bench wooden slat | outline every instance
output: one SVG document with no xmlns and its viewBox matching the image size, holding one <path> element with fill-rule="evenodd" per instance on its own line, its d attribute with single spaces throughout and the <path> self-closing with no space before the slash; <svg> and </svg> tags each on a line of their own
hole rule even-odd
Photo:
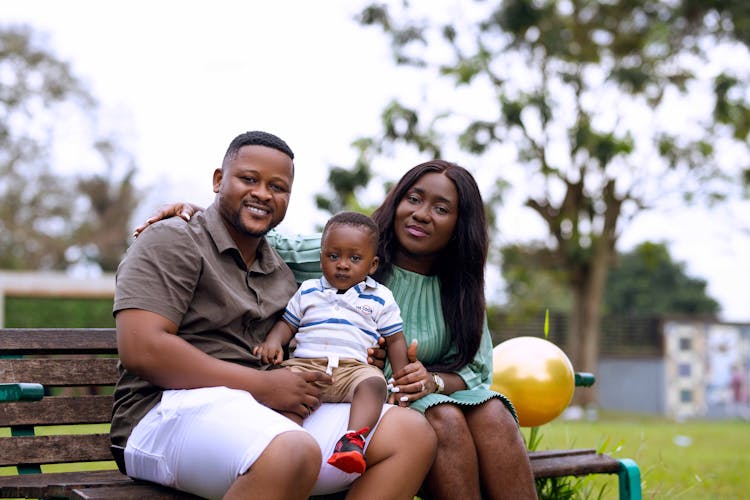
<svg viewBox="0 0 750 500">
<path fill-rule="evenodd" d="M 83 488 L 79 488 L 72 491 L 71 499 L 90 500 L 131 500 L 136 498 L 154 500 L 186 500 L 201 499 L 199 497 L 172 489 L 150 484 L 132 484 L 128 485 L 118 485 Z"/>
<path fill-rule="evenodd" d="M 56 497 L 65 498 L 70 496 L 74 489 L 90 487 L 99 484 L 116 484 L 125 485 L 132 484 L 134 481 L 116 470 L 108 470 L 104 471 L 71 472 L 59 473 L 30 474 L 19 476 L 0 476 L 0 498 L 43 498 Z"/>
<path fill-rule="evenodd" d="M 0 405 L 0 426 L 33 425 L 79 424 L 110 423 L 113 397 L 108 395 L 92 395 L 84 397 L 69 397 L 65 396 L 53 397 L 47 397 L 34 403 L 24 402 L 4 403 Z"/>
<path fill-rule="evenodd" d="M 536 460 L 545 458 L 564 457 L 578 455 L 595 454 L 596 450 L 592 448 L 581 448 L 579 449 L 549 450 L 545 450 L 531 451 L 528 453 L 531 460 Z"/>
<path fill-rule="evenodd" d="M 0 383 L 23 382 L 32 382 L 41 384 L 45 386 L 77 386 L 100 385 L 111 385 L 115 383 L 118 375 L 116 358 L 25 358 L 23 359 L 0 359 Z"/>
<path fill-rule="evenodd" d="M 20 463 L 25 465 L 99 461 L 112 461 L 113 458 L 109 448 L 110 444 L 109 434 L 84 434 L 82 435 L 18 436 L 0 438 L 0 466 L 16 465 Z"/>
<path fill-rule="evenodd" d="M 0 349 L 3 355 L 14 354 L 64 354 L 68 353 L 83 354 L 117 354 L 115 329 L 111 328 L 91 329 L 25 329 L 3 328 L 0 337 Z"/>
<path fill-rule="evenodd" d="M 535 478 L 574 476 L 581 476 L 596 473 L 617 473 L 620 469 L 619 461 L 609 456 L 598 454 L 593 450 L 566 450 L 562 452 L 543 453 L 530 452 L 529 456 Z M 577 453 L 568 453 L 573 451 Z"/>
</svg>

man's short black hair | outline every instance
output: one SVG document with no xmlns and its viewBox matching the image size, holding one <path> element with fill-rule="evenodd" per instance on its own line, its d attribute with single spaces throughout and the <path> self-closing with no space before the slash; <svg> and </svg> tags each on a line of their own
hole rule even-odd
<svg viewBox="0 0 750 500">
<path fill-rule="evenodd" d="M 224 156 L 224 161 L 235 159 L 240 149 L 245 146 L 258 145 L 275 149 L 287 155 L 293 160 L 294 158 L 294 153 L 285 141 L 270 133 L 262 131 L 249 131 L 235 137 L 230 144 Z"/>
</svg>

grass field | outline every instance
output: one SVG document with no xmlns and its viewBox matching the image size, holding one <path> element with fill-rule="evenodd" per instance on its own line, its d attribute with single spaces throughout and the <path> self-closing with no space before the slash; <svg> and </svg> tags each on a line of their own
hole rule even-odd
<svg viewBox="0 0 750 500">
<path fill-rule="evenodd" d="M 665 419 L 632 415 L 602 413 L 596 422 L 557 420 L 540 427 L 542 438 L 538 449 L 581 448 L 596 448 L 616 457 L 634 459 L 640 466 L 644 499 L 750 499 L 750 421 L 692 421 L 680 423 Z M 584 488 L 588 493 L 584 498 L 599 498 L 600 487 L 605 486 L 603 499 L 617 499 L 617 477 L 598 475 L 586 480 Z M 522 429 L 528 440 L 530 429 Z"/>
</svg>

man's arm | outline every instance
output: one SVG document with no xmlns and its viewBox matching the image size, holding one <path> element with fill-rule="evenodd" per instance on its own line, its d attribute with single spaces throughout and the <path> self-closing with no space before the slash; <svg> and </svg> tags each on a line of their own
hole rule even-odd
<svg viewBox="0 0 750 500">
<path fill-rule="evenodd" d="M 138 309 L 125 309 L 116 314 L 117 340 L 119 355 L 125 369 L 154 384 L 169 389 L 182 389 L 221 386 L 249 391 L 260 402 L 276 410 L 293 413 L 305 417 L 319 405 L 319 390 L 309 382 L 318 380 L 330 382 L 330 378 L 324 374 L 296 374 L 286 370 L 262 371 L 215 358 L 201 351 L 176 335 L 178 325 L 155 313 Z"/>
</svg>

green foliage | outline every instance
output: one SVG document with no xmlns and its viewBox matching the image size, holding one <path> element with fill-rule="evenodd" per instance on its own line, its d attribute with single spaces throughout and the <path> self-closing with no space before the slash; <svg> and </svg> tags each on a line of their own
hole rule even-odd
<svg viewBox="0 0 750 500">
<path fill-rule="evenodd" d="M 706 293 L 706 280 L 689 277 L 686 273 L 684 263 L 673 262 L 666 245 L 644 241 L 630 252 L 619 255 L 617 262 L 609 273 L 605 295 L 605 312 L 616 314 L 658 315 L 681 314 L 696 314 L 715 315 L 719 310 L 719 304 Z"/>
<path fill-rule="evenodd" d="M 673 261 L 666 246 L 659 243 L 643 242 L 630 252 L 618 254 L 615 265 L 609 270 L 605 289 L 603 314 L 649 316 L 684 314 L 715 315 L 719 310 L 719 303 L 708 295 L 705 280 L 688 276 L 684 263 Z M 567 279 L 563 271 L 553 264 L 554 257 L 544 246 L 531 244 L 527 245 L 507 245 L 501 249 L 503 277 L 506 285 L 505 289 L 508 301 L 504 308 L 511 321 L 520 321 L 533 317 L 548 307 L 554 311 L 564 311 L 570 309 L 570 299 L 565 286 Z"/>
<path fill-rule="evenodd" d="M 566 311 L 570 309 L 571 303 L 570 296 L 565 286 L 566 278 L 563 270 L 550 265 L 548 259 L 554 258 L 544 246 L 531 244 L 530 245 L 512 244 L 501 248 L 502 273 L 505 284 L 505 290 L 507 301 L 503 308 L 509 316 L 511 321 L 522 321 L 532 317 L 547 309 L 555 311 Z"/>
<path fill-rule="evenodd" d="M 29 327 L 46 328 L 69 328 L 114 327 L 114 319 L 112 313 L 113 299 L 84 299 L 62 298 L 33 298 L 5 297 L 5 327 L 14 328 L 25 328 Z"/>
<path fill-rule="evenodd" d="M 489 156 L 511 144 L 516 154 L 503 167 L 517 163 L 529 183 L 523 184 L 524 205 L 538 215 L 548 229 L 545 258 L 538 261 L 552 277 L 540 283 L 545 286 L 560 279 L 568 292 L 572 337 L 567 349 L 576 366 L 594 371 L 606 279 L 623 226 L 638 212 L 669 200 L 712 204 L 750 193 L 746 180 L 750 153 L 750 71 L 745 63 L 750 25 L 750 9 L 726 0 L 636 1 L 629 0 L 564 2 L 552 0 L 498 0 L 473 3 L 469 15 L 438 19 L 437 12 L 412 2 L 372 3 L 362 11 L 359 23 L 380 28 L 389 42 L 396 63 L 424 70 L 426 78 L 443 77 L 458 87 L 470 86 L 475 99 L 485 99 L 475 117 L 456 101 L 430 96 L 429 87 L 415 104 L 392 100 L 382 112 L 383 133 L 371 138 L 369 161 L 404 144 L 438 156 L 456 146 L 472 155 Z M 675 132 L 674 110 L 703 110 L 696 102 L 707 102 L 713 112 L 694 113 L 688 118 L 690 133 Z M 737 58 L 714 58 L 717 48 L 737 54 Z M 730 164 L 721 153 L 730 149 L 741 159 Z M 497 178 L 505 173 L 492 161 L 477 161 L 491 165 Z"/>
<path fill-rule="evenodd" d="M 358 195 L 369 183 L 372 178 L 370 164 L 365 157 L 371 146 L 371 140 L 361 139 L 353 144 L 360 152 L 359 157 L 353 169 L 347 169 L 339 167 L 331 167 L 328 177 L 328 184 L 332 192 L 325 194 L 315 194 L 316 207 L 332 214 L 345 210 L 351 210 L 370 214 L 375 208 L 362 206 L 359 201 Z"/>
<path fill-rule="evenodd" d="M 0 125 L 0 269 L 63 269 L 78 261 L 97 263 L 104 271 L 114 271 L 126 248 L 130 231 L 130 219 L 139 196 L 133 184 L 135 166 L 129 154 L 119 148 L 113 138 L 98 138 L 90 145 L 86 144 L 87 138 L 82 135 L 83 149 L 89 147 L 100 155 L 107 172 L 103 175 L 64 176 L 55 172 L 52 152 L 57 129 L 77 119 L 95 125 L 96 101 L 66 62 L 59 59 L 31 29 L 23 27 L 0 27 L 0 76 Z"/>
</svg>

